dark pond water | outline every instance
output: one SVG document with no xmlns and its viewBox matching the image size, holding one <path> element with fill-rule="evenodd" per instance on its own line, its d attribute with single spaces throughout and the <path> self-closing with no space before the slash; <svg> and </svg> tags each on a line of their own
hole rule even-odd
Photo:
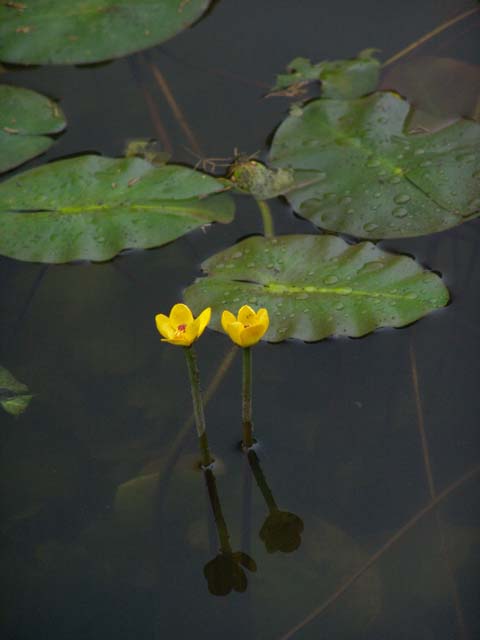
<svg viewBox="0 0 480 640">
<path fill-rule="evenodd" d="M 152 321 L 155 313 L 167 311 L 197 274 L 202 259 L 262 228 L 253 202 L 239 198 L 235 223 L 192 233 L 163 248 L 120 256 L 109 263 L 48 266 L 1 259 L 0 361 L 37 394 L 21 419 L 0 415 L 2 507 L 2 636 L 13 640 L 62 639 L 252 638 L 261 640 L 339 638 L 432 640 L 480 637 L 478 598 L 480 551 L 478 418 L 480 407 L 478 220 L 430 237 L 380 243 L 385 248 L 411 255 L 442 274 L 452 294 L 452 305 L 402 330 L 383 330 L 362 339 L 336 339 L 308 345 L 293 342 L 255 347 L 254 418 L 260 445 L 251 467 L 236 447 L 240 434 L 240 361 L 223 335 L 209 331 L 197 346 L 205 388 L 217 380 L 207 408 L 209 432 L 218 464 L 208 487 L 215 504 L 221 506 L 233 551 L 242 551 L 256 561 L 245 592 L 221 597 L 210 593 L 203 569 L 219 552 L 205 477 L 193 467 L 197 452 L 184 360 L 181 351 L 160 343 Z M 207 157 L 231 156 L 234 146 L 247 153 L 266 149 L 266 140 L 289 108 L 287 99 L 261 99 L 275 75 L 297 54 L 318 59 L 348 57 L 367 47 L 379 47 L 383 60 L 454 15 L 475 6 L 474 0 L 338 1 L 221 1 L 193 28 L 151 51 L 96 67 L 11 69 L 1 79 L 55 96 L 68 116 L 69 126 L 47 155 L 26 166 L 88 151 L 120 156 L 128 139 L 155 136 L 170 150 L 174 161 L 196 163 L 187 147 Z M 478 62 L 478 16 L 455 25 L 418 52 Z M 266 498 L 304 521 L 300 547 L 298 519 L 281 551 L 269 553 L 259 534 L 269 513 Z M 317 232 L 279 201 L 273 204 L 277 232 Z M 152 72 L 151 63 L 162 72 L 189 128 L 181 128 Z M 206 570 L 212 585 L 221 568 L 218 560 Z M 269 528 L 262 529 L 269 545 L 280 544 Z M 438 509 L 421 510 L 438 498 Z"/>
</svg>

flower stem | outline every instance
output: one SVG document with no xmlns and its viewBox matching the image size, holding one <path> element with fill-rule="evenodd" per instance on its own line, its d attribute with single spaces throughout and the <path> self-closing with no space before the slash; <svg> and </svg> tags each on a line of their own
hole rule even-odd
<svg viewBox="0 0 480 640">
<path fill-rule="evenodd" d="M 274 228 L 273 219 L 269 205 L 263 200 L 256 200 L 257 205 L 260 211 L 262 218 L 264 233 L 265 238 L 269 239 L 274 237 Z"/>
<path fill-rule="evenodd" d="M 206 431 L 206 425 L 200 386 L 200 379 L 196 356 L 194 349 L 190 346 L 184 348 L 190 378 L 193 406 L 195 419 L 195 423 L 199 440 L 199 444 L 202 458 L 202 466 L 207 467 L 214 461 L 209 450 L 208 441 Z"/>
<path fill-rule="evenodd" d="M 252 409 L 252 364 L 251 347 L 245 347 L 243 350 L 243 374 L 242 397 L 242 411 L 243 433 L 243 444 L 246 449 L 250 449 L 254 443 L 253 436 Z"/>
</svg>

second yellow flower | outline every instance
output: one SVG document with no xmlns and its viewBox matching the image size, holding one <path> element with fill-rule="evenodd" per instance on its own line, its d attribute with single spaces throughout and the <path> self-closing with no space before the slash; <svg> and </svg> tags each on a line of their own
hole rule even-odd
<svg viewBox="0 0 480 640">
<path fill-rule="evenodd" d="M 226 309 L 222 314 L 221 321 L 223 329 L 229 336 L 234 343 L 241 347 L 249 347 L 257 343 L 264 335 L 267 331 L 269 326 L 269 318 L 268 311 L 264 308 L 259 309 L 257 313 L 249 305 L 244 305 L 239 309 L 237 317 Z"/>
</svg>

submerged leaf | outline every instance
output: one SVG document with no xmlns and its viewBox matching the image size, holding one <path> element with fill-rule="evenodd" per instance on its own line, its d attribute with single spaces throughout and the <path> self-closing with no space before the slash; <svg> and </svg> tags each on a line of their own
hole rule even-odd
<svg viewBox="0 0 480 640">
<path fill-rule="evenodd" d="M 289 73 L 279 75 L 270 95 L 282 95 L 293 96 L 302 94 L 306 84 L 316 81 L 321 81 L 322 87 L 322 98 L 333 98 L 348 99 L 363 96 L 373 91 L 377 88 L 380 66 L 380 62 L 374 57 L 375 49 L 367 49 L 360 52 L 356 58 L 344 60 L 328 61 L 323 61 L 313 65 L 308 59 L 299 57 L 291 61 L 287 67 Z"/>
<path fill-rule="evenodd" d="M 157 167 L 165 164 L 170 160 L 170 154 L 157 148 L 157 144 L 155 140 L 149 139 L 138 139 L 134 140 L 130 140 L 126 146 L 124 153 L 125 157 L 138 157 L 146 160 Z"/>
<path fill-rule="evenodd" d="M 257 638 L 274 638 L 287 637 L 285 631 L 330 598 L 350 577 L 362 568 L 368 559 L 368 552 L 357 540 L 336 525 L 311 515 L 306 523 L 301 560 L 296 557 L 294 561 L 280 560 L 277 555 L 264 554 L 261 561 L 261 580 L 252 583 L 253 597 L 259 605 L 256 620 Z M 383 596 L 383 586 L 378 566 L 374 564 L 361 574 L 350 586 L 342 601 L 341 606 L 333 607 L 319 624 L 315 619 L 308 627 L 290 635 L 311 639 L 340 638 L 344 640 L 359 639 L 362 630 L 368 629 L 367 637 L 374 637 L 368 634 L 374 627 L 374 622 L 382 610 Z"/>
<path fill-rule="evenodd" d="M 338 237 L 328 236 L 292 235 L 270 239 L 251 237 L 207 260 L 202 266 L 208 277 L 199 279 L 185 291 L 185 301 L 196 312 L 208 305 L 213 308 L 212 327 L 220 330 L 220 315 L 224 309 L 237 310 L 243 303 L 269 310 L 270 327 L 264 339 L 276 342 L 291 337 L 307 341 L 316 341 L 333 335 L 362 336 L 380 327 L 401 327 L 448 303 L 449 295 L 439 276 L 423 269 L 412 258 L 386 253 L 367 241 L 351 246 Z"/>
<path fill-rule="evenodd" d="M 480 120 L 480 65 L 469 64 L 461 60 L 445 57 L 423 56 L 416 56 L 393 66 L 382 79 L 381 88 L 389 90 L 395 90 L 415 106 L 416 111 L 419 109 L 438 118 L 463 117 Z"/>
<path fill-rule="evenodd" d="M 295 211 L 321 228 L 365 238 L 388 238 L 417 236 L 447 229 L 480 215 L 480 125 L 463 119 L 437 132 L 411 135 L 405 132 L 405 124 L 411 106 L 393 93 L 376 93 L 370 96 L 354 100 L 316 100 L 307 105 L 300 116 L 289 116 L 276 132 L 271 149 L 270 160 L 273 167 L 294 168 L 297 185 L 286 194 Z"/>
<path fill-rule="evenodd" d="M 0 404 L 5 411 L 15 416 L 19 415 L 25 411 L 32 397 L 28 392 L 28 387 L 24 384 L 15 379 L 13 375 L 4 367 L 0 366 Z"/>
<path fill-rule="evenodd" d="M 171 165 L 156 167 L 139 158 L 113 159 L 96 156 L 84 156 L 60 161 L 30 171 L 0 184 L 0 254 L 21 260 L 60 263 L 81 259 L 97 261 L 108 260 L 126 248 L 151 248 L 167 243 L 195 228 L 216 221 L 227 223 L 232 220 L 234 208 L 232 199 L 226 194 L 216 194 L 224 187 L 214 178 L 185 167 Z"/>
<path fill-rule="evenodd" d="M 0 4 L 0 59 L 6 62 L 21 64 L 68 64 L 91 63 L 118 57 L 153 46 L 168 39 L 197 20 L 208 7 L 210 0 L 143 0 L 139 3 L 128 0 L 37 0 L 30 2 L 21 3 L 5 2 Z"/>
<path fill-rule="evenodd" d="M 48 98 L 31 90 L 7 85 L 0 85 L 0 173 L 9 170 L 44 152 L 53 144 L 53 140 L 46 135 L 62 131 L 65 127 L 65 119 L 57 104 Z"/>
</svg>

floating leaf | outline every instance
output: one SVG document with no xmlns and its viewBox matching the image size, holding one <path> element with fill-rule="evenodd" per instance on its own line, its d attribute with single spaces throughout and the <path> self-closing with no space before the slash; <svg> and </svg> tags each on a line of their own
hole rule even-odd
<svg viewBox="0 0 480 640">
<path fill-rule="evenodd" d="M 461 120 L 435 133 L 408 135 L 404 128 L 410 107 L 406 101 L 391 93 L 377 93 L 370 96 L 351 101 L 337 100 L 316 100 L 305 107 L 301 115 L 287 117 L 275 134 L 270 159 L 273 166 L 294 168 L 297 185 L 286 194 L 295 211 L 322 228 L 366 238 L 387 238 L 416 236 L 444 230 L 480 215 L 480 124 Z"/>
<path fill-rule="evenodd" d="M 36 0 L 23 3 L 5 2 L 0 5 L 0 59 L 6 62 L 21 64 L 76 64 L 97 62 L 118 57 L 156 45 L 168 39 L 197 20 L 208 7 L 210 0 L 144 0 L 137 2 L 125 0 Z"/>
<path fill-rule="evenodd" d="M 28 387 L 24 384 L 15 379 L 13 375 L 4 367 L 0 366 L 0 404 L 4 410 L 13 415 L 17 416 L 24 412 L 28 406 L 32 397 L 28 392 Z"/>
<path fill-rule="evenodd" d="M 60 263 L 81 259 L 100 261 L 108 260 L 126 248 L 151 248 L 167 243 L 195 228 L 216 221 L 227 223 L 232 220 L 234 208 L 232 199 L 226 194 L 213 195 L 224 187 L 214 178 L 188 168 L 172 165 L 156 167 L 139 158 L 113 159 L 96 156 L 82 156 L 39 167 L 0 184 L 0 254 L 21 260 Z"/>
<path fill-rule="evenodd" d="M 6 171 L 21 164 L 45 151 L 53 144 L 53 140 L 45 134 L 58 133 L 64 129 L 66 123 L 63 115 L 57 104 L 48 98 L 33 91 L 18 87 L 6 85 L 0 85 L 0 172 Z"/>
<path fill-rule="evenodd" d="M 291 337 L 307 341 L 316 341 L 333 335 L 362 336 L 380 327 L 401 327 L 414 321 L 435 309 L 447 304 L 449 297 L 448 291 L 436 274 L 426 271 L 411 258 L 387 253 L 367 241 L 351 246 L 338 237 L 329 236 L 291 235 L 270 239 L 251 237 L 207 260 L 202 266 L 208 277 L 199 279 L 185 291 L 185 301 L 196 311 L 211 305 L 213 312 L 213 328 L 220 329 L 220 314 L 225 309 L 236 311 L 243 304 L 267 308 L 270 316 L 270 327 L 264 339 L 276 342 Z"/>
<path fill-rule="evenodd" d="M 333 98 L 348 99 L 363 96 L 375 90 L 378 83 L 380 63 L 373 55 L 376 49 L 367 49 L 360 52 L 357 58 L 344 60 L 328 61 L 312 64 L 308 59 L 299 57 L 291 61 L 287 67 L 289 73 L 279 75 L 270 95 L 298 96 L 303 94 L 307 83 L 322 81 L 322 98 Z"/>
</svg>

